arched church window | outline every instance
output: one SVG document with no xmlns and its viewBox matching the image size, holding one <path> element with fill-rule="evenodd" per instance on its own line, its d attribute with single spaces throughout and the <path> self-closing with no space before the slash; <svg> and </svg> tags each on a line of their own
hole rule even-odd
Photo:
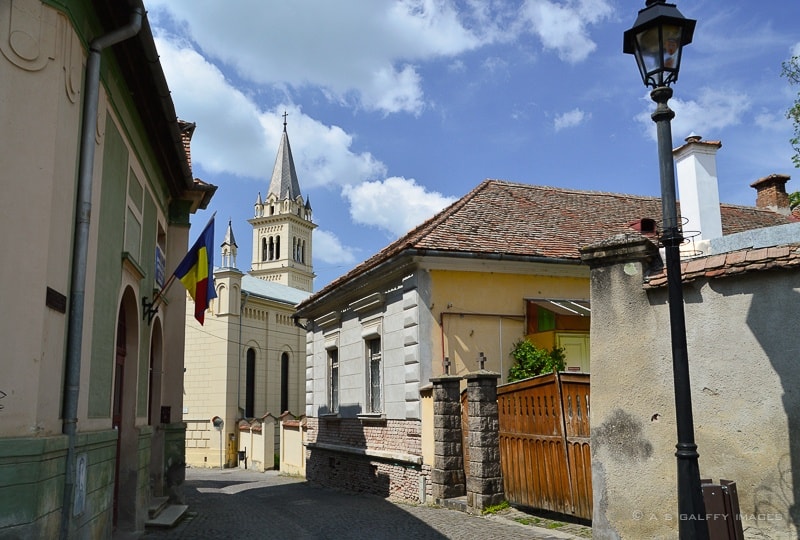
<svg viewBox="0 0 800 540">
<path fill-rule="evenodd" d="M 269 260 L 274 260 L 275 256 L 275 247 L 274 238 L 270 236 L 269 241 Z"/>
<path fill-rule="evenodd" d="M 267 240 L 266 238 L 262 238 L 262 249 L 261 260 L 266 262 L 268 254 Z"/>
<path fill-rule="evenodd" d="M 245 398 L 244 416 L 247 418 L 254 418 L 255 389 L 255 358 L 256 354 L 254 348 L 248 348 L 246 355 L 246 365 Z"/>
<path fill-rule="evenodd" d="M 289 409 L 289 354 L 285 352 L 281 356 L 281 377 L 280 381 L 281 391 L 281 414 Z"/>
<path fill-rule="evenodd" d="M 277 236 L 275 240 L 275 259 L 280 259 L 280 236 Z"/>
</svg>

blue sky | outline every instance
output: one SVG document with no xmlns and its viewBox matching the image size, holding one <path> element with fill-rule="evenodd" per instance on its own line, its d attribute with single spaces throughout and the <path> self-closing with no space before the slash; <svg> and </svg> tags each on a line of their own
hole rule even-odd
<svg viewBox="0 0 800 540">
<path fill-rule="evenodd" d="M 253 206 L 259 192 L 265 196 L 287 111 L 288 131 L 303 196 L 311 198 L 315 224 L 313 256 L 316 291 L 488 178 L 559 187 L 656 196 L 660 194 L 654 124 L 649 118 L 654 106 L 640 78 L 633 57 L 622 53 L 622 32 L 631 27 L 645 0 L 227 0 L 144 0 L 179 118 L 197 123 L 192 145 L 193 175 L 220 187 L 208 210 L 217 212 L 216 245 L 221 244 L 228 219 L 232 220 L 238 247 L 238 268 L 250 268 Z M 772 173 L 795 175 L 786 188 L 800 191 L 800 176 L 791 163 L 792 124 L 784 115 L 797 93 L 781 75 L 781 63 L 800 51 L 800 3 L 796 0 L 686 0 L 676 3 L 684 16 L 698 20 L 693 43 L 684 50 L 681 72 L 670 107 L 677 113 L 672 125 L 675 147 L 692 132 L 723 144 L 717 158 L 721 202 L 754 205 L 755 193 L 749 183 Z M 193 217 L 192 241 L 211 213 Z"/>
</svg>

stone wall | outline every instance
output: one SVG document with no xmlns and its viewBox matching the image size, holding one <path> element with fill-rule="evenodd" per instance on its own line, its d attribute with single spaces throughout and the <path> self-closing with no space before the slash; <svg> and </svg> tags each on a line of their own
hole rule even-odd
<svg viewBox="0 0 800 540">
<path fill-rule="evenodd" d="M 800 480 L 800 375 L 798 367 L 797 322 L 800 317 L 800 276 L 796 268 L 772 269 L 764 262 L 760 271 L 744 272 L 728 277 L 702 277 L 683 283 L 695 437 L 698 447 L 701 478 L 736 481 L 745 538 L 797 538 L 800 522 L 797 487 Z M 592 266 L 592 351 L 592 386 L 591 425 L 593 504 L 593 534 L 595 539 L 644 538 L 676 538 L 681 517 L 677 512 L 675 445 L 677 441 L 667 288 L 646 288 L 642 285 L 651 268 L 658 267 L 658 249 L 646 239 L 619 238 L 584 249 L 584 260 Z M 702 257 L 686 263 L 694 268 L 706 264 Z M 756 253 L 741 254 L 742 262 L 749 263 Z"/>
</svg>

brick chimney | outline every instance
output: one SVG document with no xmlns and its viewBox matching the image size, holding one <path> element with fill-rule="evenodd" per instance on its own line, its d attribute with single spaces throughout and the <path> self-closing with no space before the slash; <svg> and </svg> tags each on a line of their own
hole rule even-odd
<svg viewBox="0 0 800 540">
<path fill-rule="evenodd" d="M 722 231 L 716 162 L 716 153 L 723 144 L 719 141 L 702 141 L 700 136 L 692 134 L 685 139 L 685 144 L 673 151 L 676 167 L 681 216 L 685 235 L 690 236 L 699 232 L 698 240 L 707 240 L 722 237 Z"/>
<path fill-rule="evenodd" d="M 790 175 L 774 174 L 762 178 L 751 184 L 751 187 L 755 188 L 757 192 L 756 206 L 759 208 L 768 209 L 781 214 L 790 215 L 789 198 L 784 185 L 790 179 Z"/>
<path fill-rule="evenodd" d="M 178 123 L 181 134 L 182 143 L 186 154 L 187 160 L 190 170 L 192 169 L 191 154 L 191 140 L 197 123 L 191 123 L 178 119 Z"/>
</svg>

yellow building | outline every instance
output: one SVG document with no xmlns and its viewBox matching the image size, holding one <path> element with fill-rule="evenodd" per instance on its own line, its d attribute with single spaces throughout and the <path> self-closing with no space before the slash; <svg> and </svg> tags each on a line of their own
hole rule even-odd
<svg viewBox="0 0 800 540">
<path fill-rule="evenodd" d="M 313 284 L 312 253 L 312 232 L 314 228 L 310 204 L 301 195 L 285 124 L 266 198 L 258 194 L 252 220 L 253 259 L 248 274 L 238 270 L 236 261 L 237 246 L 230 222 L 221 249 L 221 266 L 215 269 L 214 278 L 217 298 L 212 301 L 203 326 L 194 319 L 191 299 L 187 300 L 186 321 L 185 395 L 183 414 L 186 425 L 186 460 L 188 465 L 202 467 L 229 467 L 238 465 L 238 420 L 264 417 L 268 413 L 276 417 L 286 411 L 296 415 L 303 415 L 305 400 L 305 330 L 296 324 L 293 318 L 296 305 L 309 296 Z M 250 449 L 243 449 L 249 461 L 258 463 L 261 468 L 273 468 L 278 438 L 274 449 L 264 449 L 263 455 L 253 456 Z"/>
<path fill-rule="evenodd" d="M 13 255 L 0 271 L 0 297 L 9 314 L 0 328 L 3 373 L 0 379 L 0 538 L 110 538 L 113 532 L 143 531 L 151 500 L 173 494 L 170 489 L 182 481 L 184 426 L 181 419 L 184 334 L 184 291 L 172 288 L 157 313 L 147 313 L 146 306 L 188 249 L 189 215 L 207 206 L 215 188 L 193 179 L 186 152 L 192 125 L 178 122 L 142 2 L 5 0 L 0 5 L 0 122 L 2 126 L 0 219 L 6 232 L 0 240 L 1 252 Z"/>
<path fill-rule="evenodd" d="M 436 444 L 431 401 L 430 379 L 444 374 L 461 375 L 483 368 L 499 373 L 504 383 L 511 365 L 509 354 L 515 341 L 526 336 L 542 347 L 564 346 L 568 370 L 589 371 L 590 269 L 581 262 L 579 247 L 618 234 L 656 234 L 661 202 L 656 198 L 563 189 L 487 180 L 455 203 L 299 304 L 297 316 L 307 325 L 307 479 L 325 484 L 420 502 L 430 495 L 430 475 Z M 786 222 L 785 217 L 766 210 L 722 205 L 723 226 L 728 232 Z"/>
</svg>

